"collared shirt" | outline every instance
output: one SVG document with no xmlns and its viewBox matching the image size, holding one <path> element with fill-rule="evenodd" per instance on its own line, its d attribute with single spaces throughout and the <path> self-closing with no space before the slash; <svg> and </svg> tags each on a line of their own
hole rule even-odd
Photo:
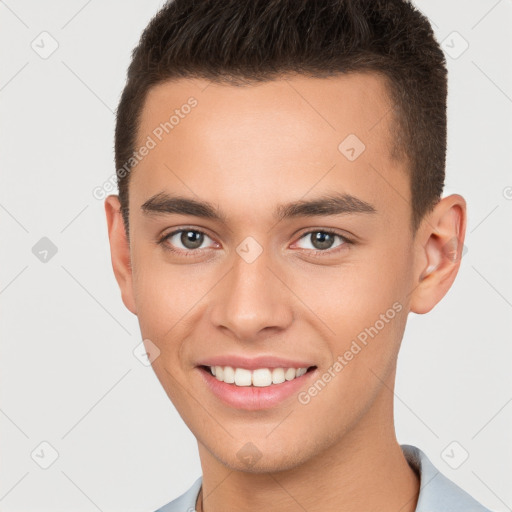
<svg viewBox="0 0 512 512">
<path fill-rule="evenodd" d="M 420 488 L 418 500 L 415 512 L 492 512 L 478 502 L 465 491 L 437 470 L 423 451 L 414 446 L 405 444 L 400 446 L 409 465 L 416 471 L 420 479 Z M 196 502 L 202 483 L 202 477 L 199 477 L 185 493 L 171 502 L 157 510 L 156 512 L 194 512 Z"/>
</svg>

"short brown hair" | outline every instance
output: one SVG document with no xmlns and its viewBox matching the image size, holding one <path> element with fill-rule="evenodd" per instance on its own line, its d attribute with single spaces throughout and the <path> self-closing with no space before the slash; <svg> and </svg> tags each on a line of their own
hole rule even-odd
<svg viewBox="0 0 512 512">
<path fill-rule="evenodd" d="M 214 82 L 240 86 L 279 78 L 289 73 L 321 78 L 341 73 L 367 71 L 379 73 L 386 78 L 391 99 L 394 104 L 392 112 L 394 125 L 392 156 L 406 158 L 411 180 L 411 226 L 414 233 L 425 214 L 431 210 L 441 197 L 445 179 L 447 74 L 445 57 L 435 38 L 428 19 L 407 0 L 171 0 L 166 3 L 145 28 L 138 45 L 133 51 L 125 85 L 117 111 L 115 135 L 115 155 L 120 203 L 126 232 L 129 237 L 128 208 L 128 189 L 130 173 L 126 171 L 126 164 L 134 154 L 139 122 L 145 99 L 150 88 L 171 79 L 186 78 L 204 78 Z"/>
</svg>

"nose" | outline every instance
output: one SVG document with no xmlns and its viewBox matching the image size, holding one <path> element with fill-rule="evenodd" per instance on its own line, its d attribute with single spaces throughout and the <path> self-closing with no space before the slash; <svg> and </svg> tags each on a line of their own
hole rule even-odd
<svg viewBox="0 0 512 512">
<path fill-rule="evenodd" d="M 286 280 L 282 270 L 275 263 L 270 253 L 264 251 L 256 260 L 249 263 L 235 254 L 233 267 L 215 289 L 211 314 L 211 319 L 216 329 L 222 329 L 234 339 L 244 342 L 253 342 L 284 330 L 293 322 L 293 294 L 286 286 Z"/>
</svg>

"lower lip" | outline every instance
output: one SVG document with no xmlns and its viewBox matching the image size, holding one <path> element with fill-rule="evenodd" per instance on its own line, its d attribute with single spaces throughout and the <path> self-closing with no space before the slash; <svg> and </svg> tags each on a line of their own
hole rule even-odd
<svg viewBox="0 0 512 512">
<path fill-rule="evenodd" d="M 202 377 L 211 391 L 221 400 L 228 405 L 235 408 L 249 410 L 258 410 L 271 408 L 279 404 L 291 396 L 297 393 L 310 379 L 313 375 L 317 373 L 316 367 L 301 376 L 279 384 L 273 384 L 267 387 L 249 386 L 238 386 L 217 380 L 210 372 L 202 367 L 197 367 Z"/>
</svg>

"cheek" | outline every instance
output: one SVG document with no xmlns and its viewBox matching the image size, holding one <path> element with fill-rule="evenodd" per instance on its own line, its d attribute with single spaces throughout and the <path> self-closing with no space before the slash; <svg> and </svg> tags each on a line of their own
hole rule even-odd
<svg viewBox="0 0 512 512">
<path fill-rule="evenodd" d="M 360 258 L 354 256 L 348 264 L 337 267 L 317 267 L 305 276 L 295 272 L 291 286 L 298 297 L 302 297 L 308 308 L 307 316 L 318 331 L 324 333 L 332 363 L 341 356 L 345 376 L 337 381 L 350 377 L 350 381 L 359 382 L 368 378 L 369 368 L 374 368 L 378 372 L 390 367 L 396 357 L 405 326 L 407 305 L 405 302 L 407 277 L 402 273 L 407 267 L 407 258 L 398 251 L 383 247 L 379 250 L 369 251 Z"/>
<path fill-rule="evenodd" d="M 312 313 L 325 323 L 331 336 L 345 337 L 355 334 L 355 330 L 370 326 L 397 301 L 403 302 L 405 286 L 403 272 L 404 263 L 394 254 L 379 253 L 372 251 L 360 258 L 355 256 L 345 263 L 336 267 L 312 267 L 306 271 L 297 268 L 289 277 L 290 287 Z"/>
<path fill-rule="evenodd" d="M 134 252 L 133 264 L 134 268 L 133 285 L 139 325 L 142 336 L 151 340 L 159 349 L 162 356 L 155 365 L 155 371 L 167 360 L 166 366 L 180 368 L 183 362 L 183 350 L 187 348 L 187 340 L 197 335 L 196 331 L 203 328 L 202 324 L 205 320 L 205 308 L 208 304 L 208 291 L 212 289 L 219 278 L 217 272 L 206 272 L 201 265 L 171 265 L 158 251 Z"/>
<path fill-rule="evenodd" d="M 133 252 L 133 285 L 137 304 L 144 316 L 159 318 L 166 324 L 171 323 L 174 318 L 178 319 L 199 300 L 204 293 L 205 282 L 198 266 L 187 264 L 182 265 L 170 264 L 166 259 L 164 249 L 144 247 L 140 249 L 135 248 Z"/>
<path fill-rule="evenodd" d="M 143 337 L 150 339 L 163 350 L 163 339 L 167 333 L 178 321 L 189 302 L 188 295 L 188 289 L 183 290 L 183 286 L 178 272 L 172 269 L 169 265 L 165 265 L 154 256 L 155 251 L 141 250 L 134 250 L 132 258 L 133 272 L 133 286 L 139 324 Z"/>
</svg>

